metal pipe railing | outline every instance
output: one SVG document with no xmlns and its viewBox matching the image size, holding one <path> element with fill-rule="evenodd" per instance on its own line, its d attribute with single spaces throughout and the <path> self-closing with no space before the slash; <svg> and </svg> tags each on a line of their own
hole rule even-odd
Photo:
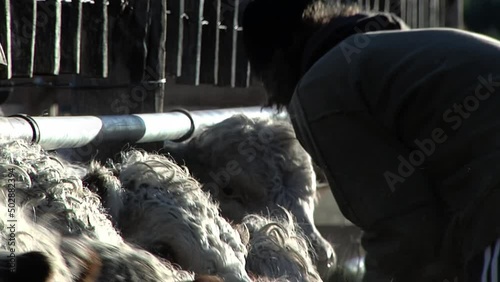
<svg viewBox="0 0 500 282">
<path fill-rule="evenodd" d="M 243 114 L 252 118 L 256 117 L 285 119 L 289 118 L 286 112 L 279 113 L 270 109 L 263 109 L 259 107 L 248 107 L 244 108 L 238 108 L 192 111 L 176 110 L 165 113 L 120 115 L 98 116 L 59 116 L 55 117 L 18 115 L 0 118 L 0 139 L 7 140 L 22 139 L 40 144 L 45 150 L 51 150 L 65 148 L 76 148 L 84 146 L 97 140 L 101 143 L 115 141 L 135 143 L 142 143 L 162 141 L 179 141 L 184 140 L 197 133 L 202 127 L 215 124 L 236 114 Z"/>
</svg>

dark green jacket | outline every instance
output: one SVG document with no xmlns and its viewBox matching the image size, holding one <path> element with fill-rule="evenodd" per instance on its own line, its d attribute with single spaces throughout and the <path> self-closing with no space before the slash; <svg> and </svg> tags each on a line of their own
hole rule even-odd
<svg viewBox="0 0 500 282">
<path fill-rule="evenodd" d="M 438 260 L 449 259 L 446 263 L 459 263 L 478 253 L 500 235 L 500 197 L 498 191 L 500 179 L 500 110 L 500 52 L 500 42 L 475 34 L 445 28 L 435 29 L 373 32 L 356 34 L 345 39 L 314 63 L 301 79 L 288 109 L 299 140 L 317 163 L 325 170 L 336 200 L 345 216 L 365 231 L 362 242 L 367 252 L 366 265 L 368 273 L 365 281 L 428 281 L 440 281 L 422 277 L 425 267 Z M 455 253 L 443 253 L 458 260 L 438 256 L 448 244 Z M 444 269 L 440 270 L 446 279 L 454 281 Z M 306 63 L 311 52 L 304 54 Z"/>
</svg>

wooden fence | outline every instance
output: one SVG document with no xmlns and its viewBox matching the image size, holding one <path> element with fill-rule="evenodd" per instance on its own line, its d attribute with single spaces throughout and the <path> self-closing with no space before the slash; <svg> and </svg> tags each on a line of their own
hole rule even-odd
<svg viewBox="0 0 500 282">
<path fill-rule="evenodd" d="M 3 46 L 9 63 L 7 70 L 0 73 L 0 87 L 7 80 L 55 77 L 63 75 L 75 75 L 79 78 L 71 86 L 84 85 L 83 80 L 93 78 L 93 87 L 121 87 L 143 83 L 154 98 L 155 111 L 163 111 L 166 77 L 174 77 L 176 83 L 196 86 L 200 84 L 244 88 L 251 85 L 251 70 L 242 48 L 239 6 L 240 0 L 128 0 L 127 5 L 122 4 L 123 0 L 47 0 L 43 1 L 29 0 L 0 0 L 0 42 Z M 358 4 L 368 9 L 389 11 L 398 14 L 413 27 L 462 26 L 462 0 L 355 0 Z"/>
</svg>

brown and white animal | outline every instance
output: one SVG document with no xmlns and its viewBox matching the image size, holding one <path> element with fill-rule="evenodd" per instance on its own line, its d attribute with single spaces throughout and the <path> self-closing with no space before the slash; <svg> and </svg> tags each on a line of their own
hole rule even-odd
<svg viewBox="0 0 500 282">
<path fill-rule="evenodd" d="M 314 213 L 316 190 L 316 178 L 311 158 L 297 140 L 293 128 L 289 122 L 270 119 L 252 119 L 242 115 L 236 115 L 212 126 L 206 128 L 187 142 L 181 143 L 165 142 L 165 150 L 172 155 L 177 162 L 184 162 L 191 172 L 203 185 L 203 189 L 210 192 L 214 198 L 219 201 L 223 216 L 235 223 L 241 223 L 244 216 L 248 214 L 262 214 L 283 207 L 292 213 L 313 247 L 313 260 L 322 274 L 327 273 L 330 266 L 335 265 L 336 258 L 332 246 L 322 236 L 314 224 Z"/>
<path fill-rule="evenodd" d="M 180 265 L 184 269 L 192 271 L 200 275 L 216 275 L 227 281 L 251 281 L 245 269 L 245 260 L 247 250 L 241 239 L 240 235 L 219 213 L 218 205 L 212 200 L 209 194 L 201 190 L 200 184 L 184 169 L 165 156 L 156 154 L 150 154 L 136 150 L 131 150 L 122 153 L 122 159 L 115 169 L 108 169 L 95 162 L 91 165 L 85 181 L 98 192 L 110 213 L 114 215 L 113 220 L 120 231 L 124 239 L 168 260 Z"/>
</svg>

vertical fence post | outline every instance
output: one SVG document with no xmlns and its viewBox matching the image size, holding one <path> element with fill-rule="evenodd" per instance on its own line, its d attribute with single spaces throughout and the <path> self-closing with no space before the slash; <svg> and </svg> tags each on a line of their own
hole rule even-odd
<svg viewBox="0 0 500 282">
<path fill-rule="evenodd" d="M 149 36 L 148 53 L 146 75 L 146 80 L 155 81 L 157 82 L 154 88 L 155 104 L 155 113 L 163 112 L 165 88 L 165 78 L 166 48 L 167 16 L 167 0 L 151 0 L 150 17 L 150 21 Z"/>
<path fill-rule="evenodd" d="M 108 24 L 107 1 L 103 0 L 94 0 L 94 3 L 87 2 L 83 3 L 83 14 L 81 40 L 81 58 L 80 62 L 81 66 L 81 74 L 88 77 L 99 77 L 103 78 L 108 77 Z"/>
<path fill-rule="evenodd" d="M 440 15 L 439 11 L 440 5 L 440 0 L 430 0 L 430 13 L 429 18 L 430 16 L 430 23 L 429 21 L 430 27 L 435 27 L 439 26 L 439 19 Z"/>
<path fill-rule="evenodd" d="M 178 77 L 177 82 L 183 84 L 199 85 L 200 79 L 201 52 L 202 34 L 202 26 L 204 2 L 203 0 L 185 0 L 184 23 L 182 46 L 183 50 L 182 61 L 182 68 L 181 75 Z"/>
<path fill-rule="evenodd" d="M 419 0 L 419 25 L 417 25 L 421 28 L 424 28 L 429 27 L 429 11 L 428 13 L 429 5 L 429 0 Z"/>
<path fill-rule="evenodd" d="M 202 26 L 203 26 L 202 37 L 201 62 L 200 69 L 200 84 L 217 84 L 217 74 L 218 70 L 216 62 L 217 54 L 217 47 L 219 43 L 218 32 L 218 13 L 220 4 L 220 0 L 205 0 L 204 5 L 204 11 Z"/>
<path fill-rule="evenodd" d="M 239 4 L 235 6 L 236 13 L 235 14 L 237 18 L 236 20 L 235 29 L 236 27 L 237 46 L 235 47 L 236 51 L 235 78 L 235 87 L 248 87 L 250 83 L 250 68 L 247 56 L 244 49 L 243 38 L 242 31 L 243 33 L 242 22 L 242 13 Z M 242 0 L 236 0 L 237 4 Z"/>
<path fill-rule="evenodd" d="M 419 24 L 419 1 L 425 1 L 423 0 L 411 0 L 411 7 L 412 21 L 412 25 L 414 28 L 418 28 Z"/>
<path fill-rule="evenodd" d="M 16 77 L 33 77 L 36 27 L 36 0 L 16 0 L 11 2 L 11 20 L 12 60 L 12 75 Z"/>
<path fill-rule="evenodd" d="M 60 70 L 60 51 L 61 23 L 61 4 L 60 0 L 47 0 L 45 1 L 37 1 L 36 39 L 35 42 L 35 60 L 34 73 L 41 75 L 58 75 Z"/>
<path fill-rule="evenodd" d="M 72 3 L 64 2 L 62 4 L 62 25 L 61 30 L 62 34 L 61 41 L 61 46 L 63 46 L 61 54 L 61 73 L 70 74 L 80 74 L 81 36 L 82 12 L 82 0 L 72 0 Z"/>
<path fill-rule="evenodd" d="M 442 27 L 446 26 L 446 19 L 447 13 L 446 8 L 447 10 L 447 0 L 439 0 L 439 26 Z"/>
<path fill-rule="evenodd" d="M 167 0 L 168 17 L 167 18 L 167 40 L 166 45 L 167 55 L 166 72 L 170 75 L 176 76 L 180 76 L 182 68 L 182 32 L 183 24 L 181 16 L 183 12 L 183 0 Z M 182 13 L 181 10 L 181 3 L 182 5 Z"/>
<path fill-rule="evenodd" d="M 220 32 L 219 57 L 219 69 L 218 86 L 229 86 L 234 87 L 234 73 L 233 71 L 235 62 L 234 47 L 236 46 L 237 38 L 237 32 L 234 27 L 235 25 L 235 0 L 221 0 L 219 32 Z"/>
<path fill-rule="evenodd" d="M 407 0 L 400 0 L 400 3 L 401 17 L 407 24 L 409 24 L 408 20 L 407 7 Z"/>
<path fill-rule="evenodd" d="M 446 5 L 445 26 L 448 27 L 460 28 L 463 29 L 464 27 L 464 20 L 463 16 L 464 12 L 463 13 L 464 5 L 464 0 L 445 0 Z"/>
<path fill-rule="evenodd" d="M 2 70 L 0 68 L 0 79 L 10 79 L 12 75 L 12 67 L 11 44 L 11 40 L 10 33 L 11 35 L 10 12 L 10 0 L 2 0 L 0 3 L 0 14 L 4 15 L 0 21 L 0 43 L 2 46 L 7 60 L 8 66 Z"/>
</svg>

